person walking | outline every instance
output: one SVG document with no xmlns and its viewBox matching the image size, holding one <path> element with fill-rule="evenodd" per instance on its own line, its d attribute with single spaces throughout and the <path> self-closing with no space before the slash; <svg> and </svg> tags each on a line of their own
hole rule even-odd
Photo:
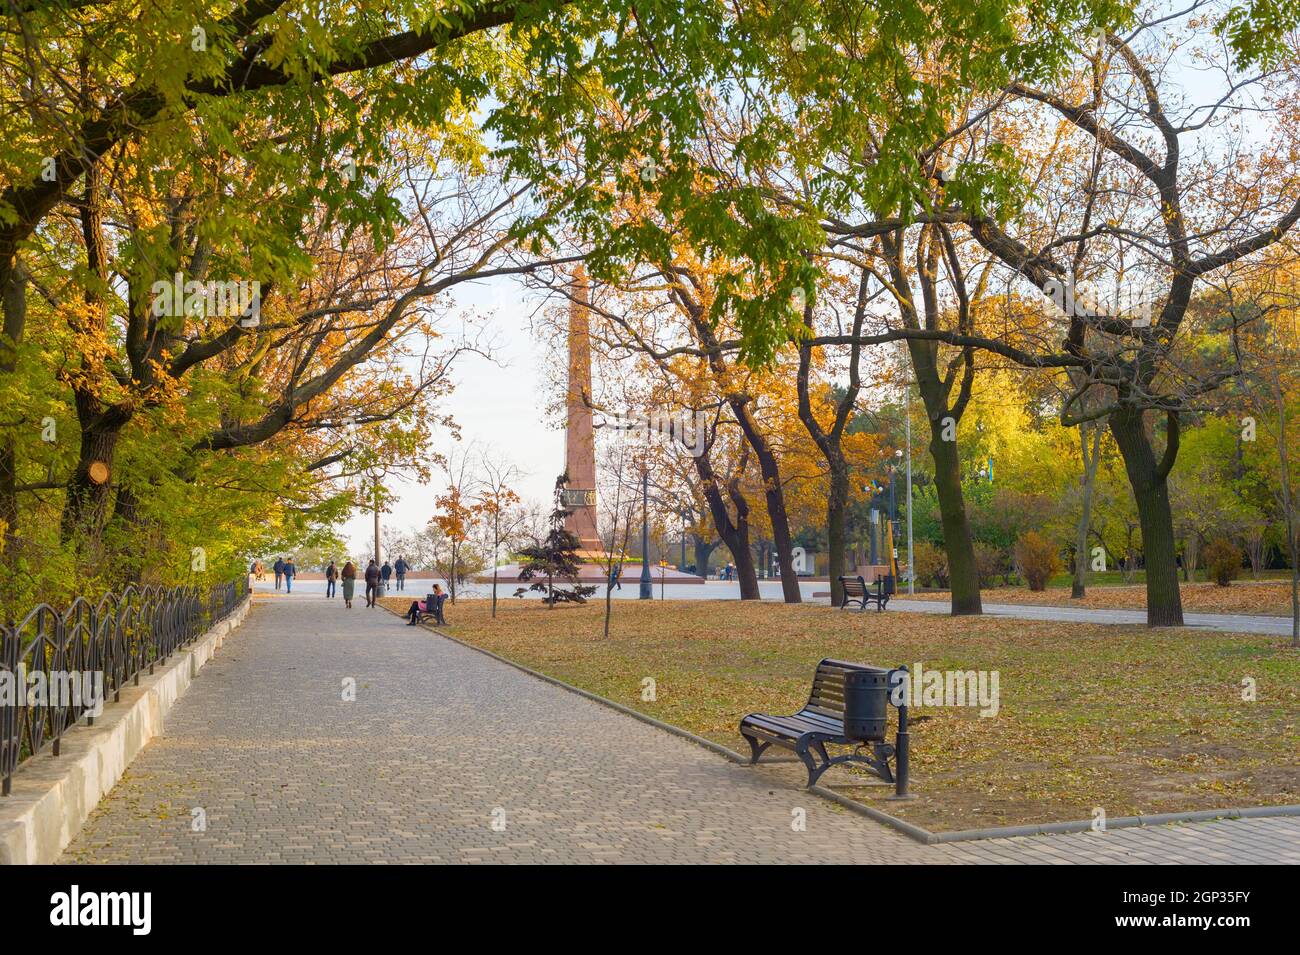
<svg viewBox="0 0 1300 955">
<path fill-rule="evenodd" d="M 386 593 L 389 588 L 389 584 L 393 571 L 392 567 L 386 560 L 381 567 L 382 588 L 380 593 Z"/>
<path fill-rule="evenodd" d="M 335 596 L 336 588 L 335 582 L 338 575 L 338 571 L 334 562 L 331 559 L 325 571 L 326 587 L 326 595 L 327 599 L 331 598 Z"/>
<path fill-rule="evenodd" d="M 282 585 L 283 573 L 285 563 L 282 558 L 277 558 L 273 566 L 274 576 L 274 582 L 275 590 L 279 591 Z"/>
<path fill-rule="evenodd" d="M 378 590 L 381 577 L 379 568 L 374 559 L 370 559 L 369 563 L 365 571 L 366 597 L 366 606 L 373 609 L 378 594 Z"/>
<path fill-rule="evenodd" d="M 286 561 L 283 570 L 286 586 L 286 593 L 292 593 L 292 581 L 296 573 L 296 569 L 292 556 Z"/>
<path fill-rule="evenodd" d="M 404 557 L 400 556 L 394 564 L 394 570 L 396 575 L 397 587 L 397 591 L 404 591 L 404 585 L 406 574 L 410 566 L 405 562 Z"/>
<path fill-rule="evenodd" d="M 357 571 L 355 565 L 349 559 L 345 564 L 340 573 L 342 589 L 342 595 L 347 609 L 351 609 L 354 596 Z"/>
<path fill-rule="evenodd" d="M 609 576 L 609 587 L 616 589 L 621 590 L 621 579 L 622 567 L 621 563 L 617 563 L 611 566 Z"/>
</svg>

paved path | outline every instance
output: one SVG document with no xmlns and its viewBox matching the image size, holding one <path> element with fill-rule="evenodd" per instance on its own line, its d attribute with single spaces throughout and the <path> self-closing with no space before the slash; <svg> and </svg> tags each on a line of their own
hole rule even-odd
<svg viewBox="0 0 1300 955">
<path fill-rule="evenodd" d="M 165 734 L 147 747 L 66 852 L 63 862 L 851 862 L 892 863 L 1226 861 L 1300 861 L 1300 819 L 1260 820 L 1093 835 L 1046 837 L 926 847 L 792 786 L 789 766 L 749 769 L 422 630 L 410 629 L 384 610 L 344 610 L 317 597 L 263 598 L 172 711 Z M 355 681 L 356 701 L 343 701 L 344 681 Z M 207 820 L 204 831 L 194 831 L 195 810 Z"/>
<path fill-rule="evenodd" d="M 1146 626 L 1146 610 L 1092 609 L 1012 604 L 1000 604 L 983 602 L 982 607 L 985 614 L 1032 620 L 1046 620 L 1101 624 L 1133 624 Z M 1184 612 L 1184 620 L 1187 627 L 1230 632 L 1287 635 L 1291 634 L 1292 622 L 1290 618 L 1247 614 L 1213 614 Z M 948 601 L 914 600 L 896 598 L 889 603 L 889 610 L 943 614 L 949 614 L 951 606 Z"/>
</svg>

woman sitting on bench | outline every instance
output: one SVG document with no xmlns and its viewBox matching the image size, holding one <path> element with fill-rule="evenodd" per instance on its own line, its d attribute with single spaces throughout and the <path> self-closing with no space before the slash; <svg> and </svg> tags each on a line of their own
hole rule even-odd
<svg viewBox="0 0 1300 955">
<path fill-rule="evenodd" d="M 437 625 L 445 625 L 445 620 L 442 613 L 442 607 L 447 595 L 443 593 L 440 585 L 435 583 L 433 587 L 432 600 L 414 600 L 406 615 L 409 626 L 417 626 L 422 616 L 433 616 Z"/>
</svg>

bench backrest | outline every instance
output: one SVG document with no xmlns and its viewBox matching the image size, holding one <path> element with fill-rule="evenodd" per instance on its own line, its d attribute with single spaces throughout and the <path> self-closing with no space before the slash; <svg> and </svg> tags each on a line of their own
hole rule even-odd
<svg viewBox="0 0 1300 955">
<path fill-rule="evenodd" d="M 829 716 L 842 718 L 844 714 L 845 673 L 851 671 L 869 671 L 888 672 L 887 668 L 881 668 L 826 658 L 818 664 L 810 697 L 805 709 Z"/>
<path fill-rule="evenodd" d="M 866 586 L 864 578 L 860 576 L 848 577 L 850 576 L 840 576 L 838 579 L 842 586 L 846 594 L 850 596 L 859 597 L 864 595 L 866 591 Z"/>
</svg>

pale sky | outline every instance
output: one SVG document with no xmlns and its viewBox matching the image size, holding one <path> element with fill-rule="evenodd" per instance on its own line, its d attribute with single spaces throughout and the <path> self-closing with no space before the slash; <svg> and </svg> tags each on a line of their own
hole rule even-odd
<svg viewBox="0 0 1300 955">
<path fill-rule="evenodd" d="M 453 368 L 454 392 L 437 407 L 440 413 L 450 413 L 461 426 L 461 449 L 473 443 L 517 467 L 523 474 L 513 487 L 525 501 L 549 501 L 564 458 L 564 433 L 544 418 L 548 399 L 543 371 L 548 349 L 544 343 L 535 341 L 529 323 L 545 296 L 512 279 L 503 278 L 457 288 L 454 311 L 471 311 L 486 320 L 488 337 L 495 340 L 496 363 L 475 355 L 463 356 Z M 388 525 L 405 531 L 424 526 L 433 513 L 432 501 L 446 484 L 436 476 L 430 484 L 422 487 L 412 480 L 388 482 L 400 497 L 390 513 L 381 517 Z M 369 553 L 373 539 L 373 515 L 359 511 L 342 529 L 354 552 Z M 430 446 L 444 454 L 457 443 L 447 434 L 434 434 Z"/>
</svg>

